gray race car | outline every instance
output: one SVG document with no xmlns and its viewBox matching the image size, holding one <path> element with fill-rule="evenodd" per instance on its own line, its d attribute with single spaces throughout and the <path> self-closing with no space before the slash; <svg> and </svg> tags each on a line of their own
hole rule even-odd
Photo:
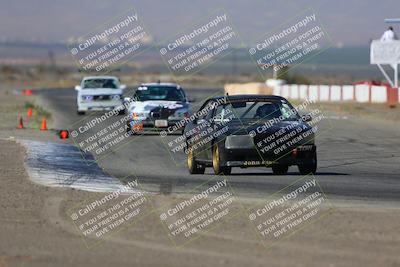
<svg viewBox="0 0 400 267">
<path fill-rule="evenodd" d="M 139 86 L 136 90 L 132 98 L 125 98 L 125 101 L 130 101 L 128 108 L 128 114 L 129 118 L 127 122 L 127 131 L 133 133 L 146 130 L 151 131 L 163 130 L 169 133 L 183 131 L 183 127 L 176 129 L 173 127 L 176 123 L 189 116 L 191 109 L 190 104 L 183 89 L 179 85 L 171 83 L 146 83 Z"/>
</svg>

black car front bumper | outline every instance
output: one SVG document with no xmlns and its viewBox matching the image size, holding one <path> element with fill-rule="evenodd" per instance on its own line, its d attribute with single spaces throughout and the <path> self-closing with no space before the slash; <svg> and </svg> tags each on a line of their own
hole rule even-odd
<svg viewBox="0 0 400 267">
<path fill-rule="evenodd" d="M 293 147 L 286 148 L 284 151 L 280 151 L 276 153 L 272 150 L 267 153 L 263 153 L 260 149 L 257 149 L 253 142 L 249 142 L 249 137 L 244 136 L 237 138 L 227 138 L 225 142 L 221 142 L 222 162 L 224 166 L 237 167 L 254 167 L 258 166 L 283 165 L 303 165 L 312 163 L 316 156 L 316 146 L 313 144 L 304 144 Z"/>
</svg>

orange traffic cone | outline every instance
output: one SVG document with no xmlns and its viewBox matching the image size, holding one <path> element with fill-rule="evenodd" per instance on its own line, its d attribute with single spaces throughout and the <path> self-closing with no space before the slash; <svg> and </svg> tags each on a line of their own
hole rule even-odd
<svg viewBox="0 0 400 267">
<path fill-rule="evenodd" d="M 27 116 L 29 119 L 32 115 L 32 108 L 30 108 L 32 107 L 28 108 L 27 112 Z"/>
<path fill-rule="evenodd" d="M 47 130 L 46 118 L 44 117 L 43 116 L 40 130 L 45 131 Z"/>
<path fill-rule="evenodd" d="M 23 121 L 22 117 L 20 117 L 18 127 L 18 129 L 24 129 Z"/>
</svg>

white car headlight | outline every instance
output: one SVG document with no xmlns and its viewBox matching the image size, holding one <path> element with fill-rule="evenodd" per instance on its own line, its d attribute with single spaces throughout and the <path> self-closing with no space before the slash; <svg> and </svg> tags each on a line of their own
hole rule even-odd
<svg viewBox="0 0 400 267">
<path fill-rule="evenodd" d="M 121 96 L 119 95 L 113 95 L 110 97 L 114 100 L 120 100 L 121 98 Z"/>
<path fill-rule="evenodd" d="M 92 101 L 93 100 L 93 96 L 91 95 L 82 95 L 82 100 L 88 101 Z"/>
</svg>

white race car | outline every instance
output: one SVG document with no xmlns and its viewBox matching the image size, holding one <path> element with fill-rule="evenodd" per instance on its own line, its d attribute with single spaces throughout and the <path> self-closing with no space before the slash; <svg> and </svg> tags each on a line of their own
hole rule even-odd
<svg viewBox="0 0 400 267">
<path fill-rule="evenodd" d="M 121 85 L 119 79 L 113 76 L 92 76 L 90 77 L 84 77 L 80 85 L 75 86 L 75 90 L 77 91 L 77 115 L 83 115 L 86 111 L 97 110 L 112 110 L 119 107 L 123 104 L 123 92 L 127 85 Z M 121 113 L 123 113 L 125 109 L 121 109 Z"/>
<path fill-rule="evenodd" d="M 149 130 L 167 130 L 166 133 L 182 132 L 184 128 L 181 124 L 184 119 L 189 117 L 191 110 L 191 106 L 181 86 L 173 83 L 146 83 L 139 86 L 135 92 L 132 98 L 125 98 L 125 101 L 129 101 L 128 114 L 129 118 L 127 122 L 127 131 L 132 134 L 146 129 Z"/>
</svg>

